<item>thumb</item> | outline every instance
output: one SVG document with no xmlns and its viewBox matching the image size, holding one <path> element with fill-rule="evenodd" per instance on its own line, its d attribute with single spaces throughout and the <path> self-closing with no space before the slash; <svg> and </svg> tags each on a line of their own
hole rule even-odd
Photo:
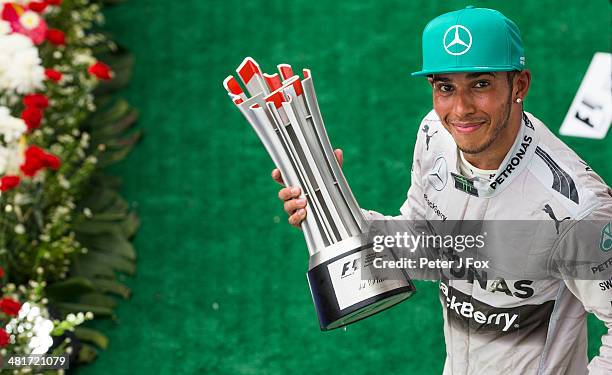
<svg viewBox="0 0 612 375">
<path fill-rule="evenodd" d="M 285 186 L 281 173 L 279 169 L 275 168 L 274 170 L 273 168 L 271 175 L 274 180 L 278 183 L 283 186 Z"/>
<path fill-rule="evenodd" d="M 343 165 L 343 153 L 342 149 L 336 149 L 335 148 L 334 153 L 337 159 L 340 166 L 341 168 Z"/>
</svg>

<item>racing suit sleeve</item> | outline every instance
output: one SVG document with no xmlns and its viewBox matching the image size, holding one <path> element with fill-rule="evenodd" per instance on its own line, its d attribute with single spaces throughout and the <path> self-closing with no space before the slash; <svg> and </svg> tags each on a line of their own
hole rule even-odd
<svg viewBox="0 0 612 375">
<path fill-rule="evenodd" d="M 557 265 L 556 268 L 562 276 L 567 287 L 582 303 L 586 311 L 592 313 L 606 325 L 608 331 L 603 335 L 599 354 L 593 358 L 588 367 L 590 375 L 612 374 L 612 236 L 610 229 L 612 218 L 612 197 L 608 197 L 601 205 L 584 218 L 575 222 L 575 224 L 562 235 L 556 248 L 554 261 Z"/>
<path fill-rule="evenodd" d="M 400 215 L 394 216 L 389 216 L 381 214 L 375 211 L 367 210 L 362 210 L 369 221 L 378 220 L 425 220 L 425 207 L 423 203 L 423 191 L 421 165 L 421 158 L 423 147 L 423 137 L 419 130 L 413 154 L 413 160 L 411 170 L 411 183 L 407 194 L 407 198 L 400 209 Z"/>
<path fill-rule="evenodd" d="M 407 198 L 400 209 L 400 215 L 394 216 L 384 215 L 375 211 L 362 209 L 370 225 L 370 229 L 378 233 L 389 235 L 394 235 L 397 233 L 408 233 L 414 236 L 429 232 L 429 228 L 425 227 L 425 209 L 423 197 L 423 192 L 421 168 L 421 158 L 423 146 L 423 137 L 419 133 L 415 146 L 411 171 L 411 183 L 407 194 Z M 415 259 L 418 262 L 420 258 L 426 257 L 429 259 L 436 259 L 438 252 L 430 249 L 417 248 L 412 251 L 406 251 L 406 249 L 392 248 L 396 255 L 407 258 Z M 406 270 L 411 278 L 416 279 L 435 280 L 439 279 L 439 275 L 437 271 L 433 270 L 423 270 L 419 268 L 415 268 Z"/>
</svg>

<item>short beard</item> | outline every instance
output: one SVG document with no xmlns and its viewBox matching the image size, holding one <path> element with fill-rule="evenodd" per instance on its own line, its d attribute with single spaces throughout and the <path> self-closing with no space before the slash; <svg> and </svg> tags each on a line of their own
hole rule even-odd
<svg viewBox="0 0 612 375">
<path fill-rule="evenodd" d="M 508 125 L 511 110 L 512 102 L 512 90 L 511 88 L 505 107 L 505 118 L 501 124 L 501 126 L 498 126 L 493 129 L 493 133 L 486 143 L 477 148 L 470 149 L 458 147 L 463 154 L 478 154 L 484 151 L 492 145 L 496 141 L 500 134 Z"/>
</svg>

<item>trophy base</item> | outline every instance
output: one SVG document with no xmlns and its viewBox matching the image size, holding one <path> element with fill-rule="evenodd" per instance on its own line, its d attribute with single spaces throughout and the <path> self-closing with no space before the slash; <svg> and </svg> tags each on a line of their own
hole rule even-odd
<svg viewBox="0 0 612 375">
<path fill-rule="evenodd" d="M 374 258 L 382 258 L 386 260 L 396 259 L 392 252 L 386 249 L 379 253 L 372 251 L 372 245 L 368 243 L 364 244 L 365 237 L 353 237 L 324 249 L 321 253 L 314 254 L 310 260 L 310 267 L 307 276 L 313 300 L 319 320 L 321 330 L 325 331 L 345 326 L 378 313 L 395 305 L 410 297 L 416 290 L 412 282 L 404 270 L 400 269 L 382 269 L 374 267 Z"/>
</svg>

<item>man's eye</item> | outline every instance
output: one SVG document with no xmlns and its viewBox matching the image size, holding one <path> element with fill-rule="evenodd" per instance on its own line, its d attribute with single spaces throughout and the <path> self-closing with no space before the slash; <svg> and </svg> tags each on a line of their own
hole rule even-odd
<svg viewBox="0 0 612 375">
<path fill-rule="evenodd" d="M 478 81 L 475 85 L 474 87 L 478 88 L 482 88 L 487 87 L 491 84 L 487 81 Z"/>
<path fill-rule="evenodd" d="M 453 88 L 452 87 L 451 85 L 442 84 L 438 86 L 438 90 L 442 92 L 451 92 Z"/>
</svg>

